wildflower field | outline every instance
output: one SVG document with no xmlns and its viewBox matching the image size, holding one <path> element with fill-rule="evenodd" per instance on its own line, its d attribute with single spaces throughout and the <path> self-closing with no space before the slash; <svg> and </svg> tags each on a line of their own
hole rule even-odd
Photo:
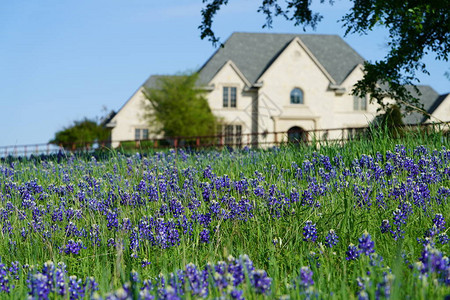
<svg viewBox="0 0 450 300">
<path fill-rule="evenodd" d="M 128 154 L 112 152 L 76 156 L 72 154 L 23 158 L 3 158 L 0 162 L 0 259 L 0 299 L 358 299 L 444 299 L 450 292 L 449 232 L 450 220 L 450 151 L 448 139 L 437 134 L 393 140 L 380 137 L 373 141 L 351 141 L 343 145 L 324 145 L 313 147 L 295 145 L 263 150 L 229 150 L 145 152 Z"/>
</svg>

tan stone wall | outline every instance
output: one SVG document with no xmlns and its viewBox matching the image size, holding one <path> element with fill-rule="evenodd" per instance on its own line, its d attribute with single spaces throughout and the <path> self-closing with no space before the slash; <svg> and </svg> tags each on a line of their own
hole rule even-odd
<svg viewBox="0 0 450 300">
<path fill-rule="evenodd" d="M 220 122 L 225 124 L 242 125 L 242 134 L 247 134 L 251 133 L 252 102 L 256 96 L 256 92 L 246 91 L 245 88 L 246 84 L 232 65 L 227 63 L 216 75 L 210 83 L 214 88 L 207 96 L 208 102 L 214 115 L 216 115 L 220 120 Z M 236 97 L 236 108 L 227 107 L 227 108 L 223 107 L 223 87 L 236 87 L 237 94 Z"/>
<path fill-rule="evenodd" d="M 113 147 L 118 147 L 118 141 L 134 140 L 135 136 L 135 128 L 140 128 L 142 129 L 150 127 L 144 117 L 145 111 L 145 106 L 147 102 L 142 92 L 142 88 L 140 88 L 129 100 L 113 119 L 112 118 L 111 123 L 115 123 L 115 127 L 111 130 L 111 139 L 113 142 Z"/>
<path fill-rule="evenodd" d="M 427 120 L 427 123 L 432 122 L 450 122 L 450 93 L 433 113 L 432 116 L 433 116 L 431 119 Z"/>
</svg>

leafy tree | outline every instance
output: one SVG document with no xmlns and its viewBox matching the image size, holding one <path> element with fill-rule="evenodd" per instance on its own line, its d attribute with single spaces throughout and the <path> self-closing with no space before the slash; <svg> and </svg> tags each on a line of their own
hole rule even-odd
<svg viewBox="0 0 450 300">
<path fill-rule="evenodd" d="M 425 64 L 422 60 L 423 56 L 429 52 L 433 52 L 438 60 L 447 61 L 450 50 L 450 25 L 449 14 L 450 0 L 412 1 L 386 0 L 351 0 L 353 7 L 342 19 L 347 34 L 351 33 L 366 34 L 378 25 L 387 28 L 389 32 L 389 50 L 384 59 L 373 63 L 365 63 L 365 75 L 355 86 L 353 94 L 363 96 L 367 94 L 371 95 L 371 101 L 376 101 L 385 111 L 389 106 L 382 101 L 386 96 L 396 100 L 397 104 L 404 113 L 422 108 L 418 98 L 414 97 L 404 86 L 419 82 L 416 76 L 416 70 L 428 74 Z M 263 27 L 271 27 L 273 18 L 279 16 L 294 22 L 295 26 L 303 25 L 303 31 L 309 26 L 314 29 L 323 16 L 311 10 L 311 0 L 263 0 L 258 10 L 266 16 L 266 21 Z M 228 4 L 228 0 L 203 0 L 205 6 L 202 10 L 202 21 L 199 27 L 202 39 L 207 38 L 215 45 L 220 43 L 220 39 L 215 35 L 212 29 L 213 19 L 221 7 Z M 333 4 L 335 0 L 329 0 L 329 5 Z M 415 91 L 420 95 L 417 87 Z M 321 4 L 326 0 L 320 0 Z"/>
<path fill-rule="evenodd" d="M 176 136 L 181 136 L 185 137 L 192 136 L 214 135 L 217 122 L 216 118 L 212 113 L 202 90 L 196 86 L 198 75 L 194 73 L 192 74 L 173 76 L 161 76 L 158 80 L 156 87 L 144 89 L 144 94 L 151 104 L 148 109 L 147 116 L 152 126 L 167 137 Z"/>
<path fill-rule="evenodd" d="M 399 106 L 394 104 L 395 105 L 389 105 L 386 109 L 384 113 L 377 117 L 376 121 L 377 123 L 377 127 L 381 129 L 388 134 L 393 137 L 400 137 L 403 133 L 403 125 L 404 125 L 401 112 Z"/>
<path fill-rule="evenodd" d="M 95 142 L 100 141 L 104 141 L 108 139 L 110 134 L 109 130 L 95 121 L 87 118 L 82 119 L 84 120 L 74 121 L 73 125 L 67 127 L 55 133 L 55 137 L 49 142 L 53 144 L 62 145 L 66 149 L 77 149 L 85 147 L 88 145 L 91 145 Z"/>
</svg>

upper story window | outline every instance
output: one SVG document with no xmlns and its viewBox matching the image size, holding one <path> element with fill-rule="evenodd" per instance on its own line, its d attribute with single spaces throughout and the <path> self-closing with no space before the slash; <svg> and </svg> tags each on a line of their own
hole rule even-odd
<svg viewBox="0 0 450 300">
<path fill-rule="evenodd" d="M 135 128 L 135 140 L 145 140 L 149 138 L 149 133 L 148 129 Z"/>
<path fill-rule="evenodd" d="M 290 97 L 290 103 L 293 104 L 304 104 L 303 96 L 303 92 L 302 90 L 298 88 L 294 88 L 291 92 Z"/>
<path fill-rule="evenodd" d="M 223 87 L 223 107 L 226 108 L 230 107 L 231 108 L 236 108 L 236 101 L 237 103 L 236 96 L 236 87 Z"/>
<path fill-rule="evenodd" d="M 356 111 L 366 111 L 367 109 L 367 101 L 366 97 L 360 97 L 355 95 L 353 98 L 353 110 Z"/>
</svg>

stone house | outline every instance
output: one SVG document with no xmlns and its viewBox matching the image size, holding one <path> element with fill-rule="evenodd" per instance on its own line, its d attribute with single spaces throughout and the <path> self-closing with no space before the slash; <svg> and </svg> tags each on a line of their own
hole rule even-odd
<svg viewBox="0 0 450 300">
<path fill-rule="evenodd" d="M 336 35 L 245 33 L 234 33 L 206 62 L 199 70 L 199 86 L 204 89 L 209 104 L 213 113 L 223 121 L 221 132 L 230 136 L 227 142 L 241 142 L 243 137 L 259 143 L 272 142 L 277 137 L 269 134 L 258 138 L 249 134 L 256 133 L 287 132 L 287 136 L 277 138 L 304 138 L 301 132 L 306 131 L 334 128 L 365 127 L 376 117 L 377 105 L 370 103 L 367 98 L 360 98 L 350 95 L 354 85 L 363 75 L 363 67 L 364 59 L 340 37 Z M 106 125 L 111 128 L 111 141 L 148 139 L 155 136 L 145 120 L 143 107 L 147 104 L 142 92 L 144 87 L 154 87 L 159 76 L 153 75 L 139 88 Z M 450 121 L 450 94 L 439 95 L 429 86 L 418 86 L 422 93 L 421 100 L 428 112 L 440 121 Z M 414 114 L 405 118 L 405 122 L 414 123 L 427 121 L 420 115 Z M 332 131 L 325 133 L 328 138 L 339 138 L 341 131 Z"/>
</svg>

